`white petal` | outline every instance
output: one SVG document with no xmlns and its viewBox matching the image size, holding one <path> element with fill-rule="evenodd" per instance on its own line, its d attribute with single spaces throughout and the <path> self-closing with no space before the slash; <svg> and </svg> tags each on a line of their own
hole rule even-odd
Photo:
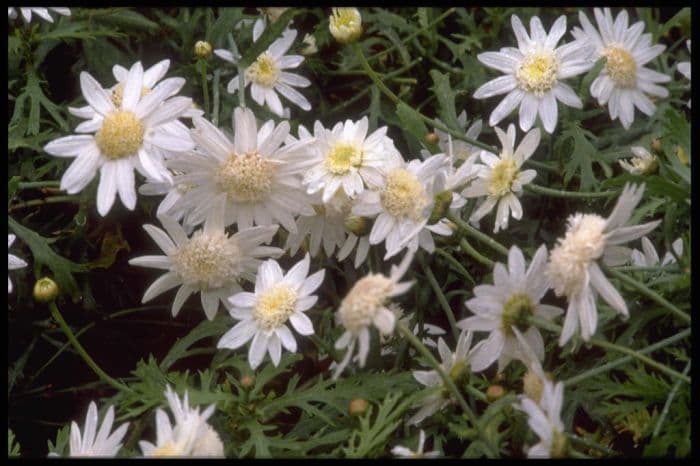
<svg viewBox="0 0 700 466">
<path fill-rule="evenodd" d="M 629 314 L 625 301 L 620 294 L 608 280 L 600 269 L 596 262 L 592 262 L 589 267 L 590 281 L 591 285 L 596 289 L 601 296 L 613 309 L 627 317 Z"/>
</svg>

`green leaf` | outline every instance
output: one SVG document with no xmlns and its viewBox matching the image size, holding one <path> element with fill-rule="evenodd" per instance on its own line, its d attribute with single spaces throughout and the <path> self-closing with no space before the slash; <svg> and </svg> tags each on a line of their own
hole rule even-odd
<svg viewBox="0 0 700 466">
<path fill-rule="evenodd" d="M 198 341 L 216 335 L 222 334 L 231 324 L 225 316 L 220 315 L 212 321 L 206 320 L 203 321 L 193 329 L 184 337 L 178 339 L 174 344 L 168 353 L 163 359 L 160 364 L 160 370 L 164 372 L 168 370 L 176 361 L 185 356 L 188 348 Z"/>
<path fill-rule="evenodd" d="M 66 448 L 68 445 L 70 433 L 70 425 L 66 425 L 58 430 L 55 445 L 49 439 L 47 442 L 48 446 L 48 450 L 50 454 L 52 453 L 62 457 L 66 451 Z"/>
<path fill-rule="evenodd" d="M 568 184 L 575 174 L 579 171 L 581 176 L 580 191 L 590 191 L 596 182 L 592 167 L 592 162 L 597 150 L 589 140 L 588 137 L 592 138 L 594 137 L 590 132 L 583 129 L 573 122 L 562 134 L 561 138 L 557 142 L 557 146 L 561 148 L 564 143 L 570 138 L 573 143 L 573 149 L 571 154 L 563 154 L 564 158 L 568 158 L 568 162 L 566 162 L 564 172 L 564 185 Z"/>
<path fill-rule="evenodd" d="M 108 15 L 96 17 L 95 19 L 112 26 L 120 26 L 125 29 L 130 30 L 139 30 L 151 33 L 155 33 L 159 30 L 160 26 L 134 10 L 121 10 Z"/>
<path fill-rule="evenodd" d="M 428 131 L 425 124 L 417 111 L 403 102 L 399 102 L 396 108 L 396 114 L 401 122 L 403 131 L 414 137 L 407 140 L 411 148 L 412 152 L 418 153 L 421 146 Z"/>
<path fill-rule="evenodd" d="M 450 83 L 449 75 L 442 73 L 435 69 L 429 71 L 434 83 L 432 89 L 438 101 L 439 108 L 438 113 L 441 121 L 454 130 L 462 132 L 458 121 L 455 108 L 455 100 L 456 92 L 452 90 Z"/>
<path fill-rule="evenodd" d="M 15 436 L 12 430 L 8 427 L 8 457 L 20 457 L 20 444 L 16 440 Z"/>
</svg>

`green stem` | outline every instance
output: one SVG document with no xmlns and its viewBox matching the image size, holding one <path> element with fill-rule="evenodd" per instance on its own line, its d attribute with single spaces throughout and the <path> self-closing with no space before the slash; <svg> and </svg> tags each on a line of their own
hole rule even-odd
<svg viewBox="0 0 700 466">
<path fill-rule="evenodd" d="M 206 60 L 199 60 L 198 65 L 200 72 L 202 83 L 202 89 L 204 101 L 204 108 L 205 114 L 210 115 L 209 96 L 209 92 L 207 79 L 206 72 Z"/>
<path fill-rule="evenodd" d="M 561 171 L 554 167 L 552 167 L 546 163 L 534 160 L 531 158 L 525 160 L 524 165 L 533 167 L 538 170 L 545 171 L 555 174 L 560 174 Z"/>
<path fill-rule="evenodd" d="M 52 187 L 60 187 L 60 181 L 37 181 L 35 182 L 20 182 L 18 185 L 18 189 L 29 189 L 33 188 Z"/>
<path fill-rule="evenodd" d="M 9 211 L 25 208 L 38 206 L 57 203 L 64 203 L 79 202 L 80 196 L 66 195 L 64 196 L 56 196 L 39 199 L 30 200 L 25 202 L 18 203 L 10 206 Z"/>
<path fill-rule="evenodd" d="M 671 404 L 683 381 L 678 379 L 674 385 L 670 393 L 669 394 L 652 434 L 652 439 L 657 437 L 664 422 L 668 414 Z M 687 375 L 691 367 L 691 361 L 688 361 L 685 368 L 684 367 L 683 375 Z"/>
<path fill-rule="evenodd" d="M 213 125 L 218 126 L 219 116 L 220 97 L 219 93 L 220 77 L 221 73 L 219 69 L 214 71 L 212 89 L 213 87 L 213 107 L 211 116 Z"/>
<path fill-rule="evenodd" d="M 77 352 L 91 369 L 97 374 L 99 378 L 119 391 L 132 391 L 129 387 L 117 381 L 108 375 L 98 366 L 81 345 L 64 319 L 54 301 L 50 301 L 49 305 L 53 317 L 58 323 L 62 330 L 74 347 Z"/>
<path fill-rule="evenodd" d="M 455 316 L 431 269 L 426 263 L 423 254 L 418 255 L 418 259 L 435 294 L 448 319 L 450 325 L 455 339 L 458 339 L 460 331 L 457 326 Z"/>
<path fill-rule="evenodd" d="M 461 228 L 464 232 L 487 245 L 496 251 L 506 256 L 508 255 L 508 249 L 487 235 L 478 230 L 453 213 L 448 213 L 447 218 Z"/>
<path fill-rule="evenodd" d="M 524 186 L 525 190 L 536 193 L 554 197 L 565 198 L 586 199 L 597 198 L 614 197 L 619 195 L 620 191 L 583 192 L 578 192 L 564 191 L 545 187 L 532 183 L 531 183 Z"/>
<path fill-rule="evenodd" d="M 463 238 L 460 241 L 460 246 L 462 250 L 466 252 L 479 262 L 489 267 L 493 267 L 494 261 L 482 255 L 472 247 L 470 243 L 465 240 L 467 239 Z"/>
<path fill-rule="evenodd" d="M 687 314 L 668 301 L 660 295 L 649 288 L 644 284 L 620 272 L 601 263 L 600 265 L 602 270 L 613 276 L 659 304 L 660 305 L 674 314 L 686 323 L 690 323 L 691 317 Z"/>
<path fill-rule="evenodd" d="M 618 456 L 621 454 L 616 451 L 598 443 L 575 435 L 565 432 L 566 437 L 573 443 L 583 446 L 590 449 L 595 449 L 610 456 Z"/>
<path fill-rule="evenodd" d="M 436 249 L 436 253 L 442 257 L 454 267 L 454 268 L 474 285 L 476 284 L 473 278 L 460 262 L 453 257 L 453 256 L 442 249 Z"/>
</svg>

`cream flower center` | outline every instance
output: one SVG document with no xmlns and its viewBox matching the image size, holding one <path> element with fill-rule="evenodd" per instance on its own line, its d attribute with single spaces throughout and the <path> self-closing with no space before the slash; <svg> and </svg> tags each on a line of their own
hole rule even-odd
<svg viewBox="0 0 700 466">
<path fill-rule="evenodd" d="M 622 47 L 613 45 L 606 48 L 604 55 L 607 59 L 605 70 L 617 87 L 624 88 L 634 87 L 636 84 L 636 74 L 637 68 L 635 60 L 629 51 Z"/>
<path fill-rule="evenodd" d="M 281 284 L 272 287 L 263 292 L 258 298 L 253 311 L 253 315 L 261 328 L 268 331 L 276 329 L 286 322 L 290 315 L 294 312 L 297 299 L 297 292 L 288 286 Z"/>
<path fill-rule="evenodd" d="M 150 456 L 155 457 L 167 457 L 182 456 L 184 452 L 182 451 L 182 447 L 178 444 L 171 440 L 170 440 L 163 445 L 155 449 L 151 452 Z"/>
<path fill-rule="evenodd" d="M 533 315 L 534 305 L 530 297 L 524 293 L 513 293 L 503 307 L 503 312 L 501 318 L 501 330 L 507 335 L 514 335 L 511 326 L 516 326 L 519 330 L 524 331 L 529 325 L 528 318 Z"/>
<path fill-rule="evenodd" d="M 256 152 L 240 155 L 233 153 L 221 164 L 214 177 L 216 184 L 234 200 L 240 202 L 258 202 L 266 199 L 272 189 L 273 181 L 276 170 L 276 164 L 270 160 L 265 158 L 260 154 Z"/>
<path fill-rule="evenodd" d="M 241 252 L 236 241 L 231 239 L 224 233 L 205 234 L 202 229 L 193 234 L 192 238 L 184 245 L 169 255 L 175 270 L 185 285 L 192 286 L 204 290 L 223 287 L 235 282 L 240 272 L 239 264 L 241 259 Z"/>
<path fill-rule="evenodd" d="M 488 191 L 491 196 L 500 197 L 504 196 L 510 193 L 512 189 L 512 185 L 516 178 L 519 172 L 515 159 L 512 157 L 505 157 L 493 167 L 488 182 Z"/>
<path fill-rule="evenodd" d="M 274 86 L 277 83 L 280 72 L 280 70 L 276 62 L 269 52 L 264 52 L 260 55 L 259 55 L 255 62 L 246 69 L 245 74 L 247 79 L 263 87 L 270 88 Z"/>
<path fill-rule="evenodd" d="M 105 116 L 101 127 L 95 135 L 95 141 L 102 154 L 110 160 L 115 160 L 130 156 L 136 153 L 143 143 L 143 139 L 145 130 L 144 126 L 138 118 L 131 111 L 114 111 Z"/>
<path fill-rule="evenodd" d="M 393 170 L 387 177 L 385 186 L 381 196 L 382 203 L 386 211 L 391 215 L 398 218 L 407 217 L 417 221 L 421 218 L 423 211 L 429 203 L 429 199 L 423 186 L 414 174 L 403 168 Z"/>
<path fill-rule="evenodd" d="M 354 144 L 341 142 L 335 144 L 328 153 L 325 159 L 325 167 L 327 171 L 334 175 L 343 175 L 347 173 L 353 168 L 357 168 L 361 166 L 363 159 L 363 153 L 362 148 Z"/>
<path fill-rule="evenodd" d="M 569 297 L 577 295 L 583 288 L 584 284 L 588 282 L 588 268 L 591 262 L 601 257 L 604 251 L 606 241 L 604 231 L 606 219 L 594 214 L 582 214 L 578 213 L 569 218 L 569 226 L 564 238 L 560 240 L 550 253 L 550 259 L 545 272 L 552 285 L 557 296 L 565 295 Z"/>
<path fill-rule="evenodd" d="M 111 99 L 115 106 L 119 108 L 122 104 L 123 100 L 124 84 L 119 82 L 113 89 L 111 95 Z M 147 87 L 142 85 L 141 97 L 147 95 L 151 90 Z"/>
<path fill-rule="evenodd" d="M 539 52 L 530 52 L 524 59 L 515 74 L 521 88 L 526 92 L 533 93 L 539 97 L 550 90 L 556 83 L 559 72 L 559 63 L 554 53 L 549 51 L 543 51 Z"/>
<path fill-rule="evenodd" d="M 354 335 L 358 335 L 361 330 L 371 325 L 376 314 L 383 307 L 388 295 L 391 291 L 393 287 L 393 281 L 381 274 L 369 274 L 356 282 L 341 303 L 339 313 L 344 327 Z"/>
</svg>

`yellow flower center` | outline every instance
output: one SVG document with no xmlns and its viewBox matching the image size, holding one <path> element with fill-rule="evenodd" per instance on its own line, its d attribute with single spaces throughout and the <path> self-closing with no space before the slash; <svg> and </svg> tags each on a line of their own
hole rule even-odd
<svg viewBox="0 0 700 466">
<path fill-rule="evenodd" d="M 526 56 L 516 73 L 516 77 L 521 88 L 527 92 L 532 93 L 540 97 L 554 86 L 557 80 L 559 69 L 559 64 L 555 55 L 551 52 L 532 52 Z"/>
<path fill-rule="evenodd" d="M 170 439 L 168 442 L 152 451 L 150 456 L 157 457 L 167 457 L 182 456 L 183 452 L 181 446 L 177 444 Z"/>
<path fill-rule="evenodd" d="M 112 91 L 111 95 L 111 99 L 115 106 L 119 108 L 122 104 L 123 100 L 124 84 L 119 82 Z M 142 97 L 149 93 L 150 89 L 143 85 L 141 93 L 141 97 Z"/>
<path fill-rule="evenodd" d="M 508 335 L 514 335 L 511 326 L 515 325 L 519 330 L 523 331 L 529 326 L 528 319 L 533 314 L 534 306 L 531 299 L 527 294 L 521 293 L 514 293 L 503 306 L 503 312 L 501 318 L 502 322 L 501 327 L 503 332 Z"/>
<path fill-rule="evenodd" d="M 604 53 L 607 59 L 606 68 L 607 73 L 613 81 L 617 87 L 624 88 L 634 87 L 636 84 L 636 73 L 637 67 L 634 58 L 628 50 L 620 46 L 608 46 Z"/>
<path fill-rule="evenodd" d="M 344 327 L 354 335 L 357 335 L 363 329 L 371 325 L 376 314 L 383 306 L 388 294 L 393 289 L 393 284 L 392 280 L 380 274 L 369 274 L 356 282 L 341 303 L 339 313 Z"/>
<path fill-rule="evenodd" d="M 241 256 L 241 252 L 236 242 L 231 240 L 225 233 L 216 233 L 209 235 L 205 234 L 202 229 L 193 234 L 192 238 L 184 245 L 169 255 L 175 271 L 182 280 L 183 284 L 204 290 L 223 287 L 235 282 L 241 271 L 239 264 Z"/>
<path fill-rule="evenodd" d="M 243 202 L 258 202 L 266 199 L 271 191 L 277 164 L 256 152 L 240 155 L 233 153 L 221 164 L 214 178 L 219 187 L 229 195 L 234 201 Z"/>
<path fill-rule="evenodd" d="M 110 160 L 114 160 L 134 155 L 142 145 L 145 128 L 139 119 L 131 111 L 114 111 L 105 116 L 101 128 L 95 135 L 95 141 L 102 154 Z"/>
<path fill-rule="evenodd" d="M 430 202 L 423 186 L 414 174 L 404 168 L 400 168 L 390 172 L 386 179 L 386 184 L 381 197 L 382 203 L 386 211 L 391 215 L 395 217 L 408 217 L 414 220 L 419 220 L 422 215 L 423 211 Z"/>
<path fill-rule="evenodd" d="M 489 184 L 488 191 L 491 196 L 500 197 L 504 196 L 511 192 L 511 187 L 519 172 L 515 159 L 512 157 L 504 157 L 497 165 L 493 167 L 489 180 Z"/>
<path fill-rule="evenodd" d="M 268 52 L 264 52 L 260 55 L 259 55 L 255 62 L 248 67 L 245 72 L 246 77 L 250 80 L 261 86 L 269 88 L 273 87 L 278 81 L 280 70 L 272 56 Z"/>
<path fill-rule="evenodd" d="M 268 331 L 280 327 L 294 311 L 297 298 L 297 294 L 295 290 L 285 285 L 275 285 L 264 292 L 258 297 L 253 311 L 253 315 L 261 328 Z"/>
<path fill-rule="evenodd" d="M 326 170 L 334 175 L 343 175 L 349 172 L 353 168 L 357 168 L 361 166 L 363 158 L 363 153 L 361 148 L 351 143 L 337 143 L 330 150 L 325 159 L 325 166 Z"/>
</svg>

